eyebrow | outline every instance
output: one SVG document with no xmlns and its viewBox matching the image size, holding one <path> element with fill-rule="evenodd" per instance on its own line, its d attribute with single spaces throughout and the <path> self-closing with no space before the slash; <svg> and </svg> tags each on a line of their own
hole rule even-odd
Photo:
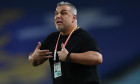
<svg viewBox="0 0 140 84">
<path fill-rule="evenodd" d="M 60 10 L 63 11 L 68 11 L 66 10 Z"/>
<path fill-rule="evenodd" d="M 61 12 L 66 11 L 68 10 L 61 10 Z M 55 12 L 57 12 L 56 10 Z"/>
</svg>

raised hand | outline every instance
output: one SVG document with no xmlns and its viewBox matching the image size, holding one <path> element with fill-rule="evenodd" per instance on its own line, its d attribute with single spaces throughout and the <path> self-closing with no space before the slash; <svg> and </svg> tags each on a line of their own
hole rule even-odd
<svg viewBox="0 0 140 84">
<path fill-rule="evenodd" d="M 62 61 L 66 61 L 66 59 L 68 52 L 63 43 L 62 42 L 61 47 L 63 49 L 60 49 L 62 50 L 57 52 L 59 57 Z"/>
<path fill-rule="evenodd" d="M 41 61 L 48 58 L 52 58 L 53 56 L 52 57 L 52 52 L 51 52 L 48 50 L 40 50 L 41 44 L 42 43 L 38 42 L 38 45 L 35 50 L 32 54 L 31 56 L 34 61 Z"/>
</svg>

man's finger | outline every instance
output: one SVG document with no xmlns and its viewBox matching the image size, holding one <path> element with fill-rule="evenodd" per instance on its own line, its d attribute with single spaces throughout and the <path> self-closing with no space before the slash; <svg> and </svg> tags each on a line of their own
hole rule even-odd
<svg viewBox="0 0 140 84">
<path fill-rule="evenodd" d="M 58 51 L 57 54 L 60 54 L 60 51 Z"/>
<path fill-rule="evenodd" d="M 59 57 L 61 55 L 61 51 L 59 51 L 57 53 Z"/>
<path fill-rule="evenodd" d="M 41 56 L 47 56 L 52 54 L 52 52 L 42 52 L 38 54 Z"/>
<path fill-rule="evenodd" d="M 40 49 L 41 45 L 40 41 L 39 43 L 38 41 L 38 47 L 37 45 L 36 49 Z"/>
<path fill-rule="evenodd" d="M 61 45 L 62 50 L 66 48 L 65 47 L 63 43 Z"/>
<path fill-rule="evenodd" d="M 47 56 L 42 56 L 42 58 L 53 58 L 53 56 L 51 55 Z"/>
<path fill-rule="evenodd" d="M 49 52 L 49 50 L 41 50 L 39 51 L 38 52 L 38 53 Z"/>
</svg>

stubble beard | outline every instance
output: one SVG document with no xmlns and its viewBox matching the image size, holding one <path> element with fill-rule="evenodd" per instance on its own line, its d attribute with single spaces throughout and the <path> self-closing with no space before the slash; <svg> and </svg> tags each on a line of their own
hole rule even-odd
<svg viewBox="0 0 140 84">
<path fill-rule="evenodd" d="M 63 27 L 57 27 L 56 26 L 57 30 L 61 31 L 59 30 L 63 30 Z"/>
</svg>

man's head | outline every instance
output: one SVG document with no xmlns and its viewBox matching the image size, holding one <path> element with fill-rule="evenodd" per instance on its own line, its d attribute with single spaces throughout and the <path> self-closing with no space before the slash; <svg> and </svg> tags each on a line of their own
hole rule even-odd
<svg viewBox="0 0 140 84">
<path fill-rule="evenodd" d="M 76 19 L 77 15 L 77 11 L 75 7 L 73 7 L 75 6 L 70 3 L 66 2 L 61 2 L 57 4 L 57 7 L 55 13 L 55 24 L 57 28 L 57 29 L 61 30 L 65 30 L 66 28 L 70 28 L 76 25 L 77 25 L 77 17 Z"/>
</svg>

